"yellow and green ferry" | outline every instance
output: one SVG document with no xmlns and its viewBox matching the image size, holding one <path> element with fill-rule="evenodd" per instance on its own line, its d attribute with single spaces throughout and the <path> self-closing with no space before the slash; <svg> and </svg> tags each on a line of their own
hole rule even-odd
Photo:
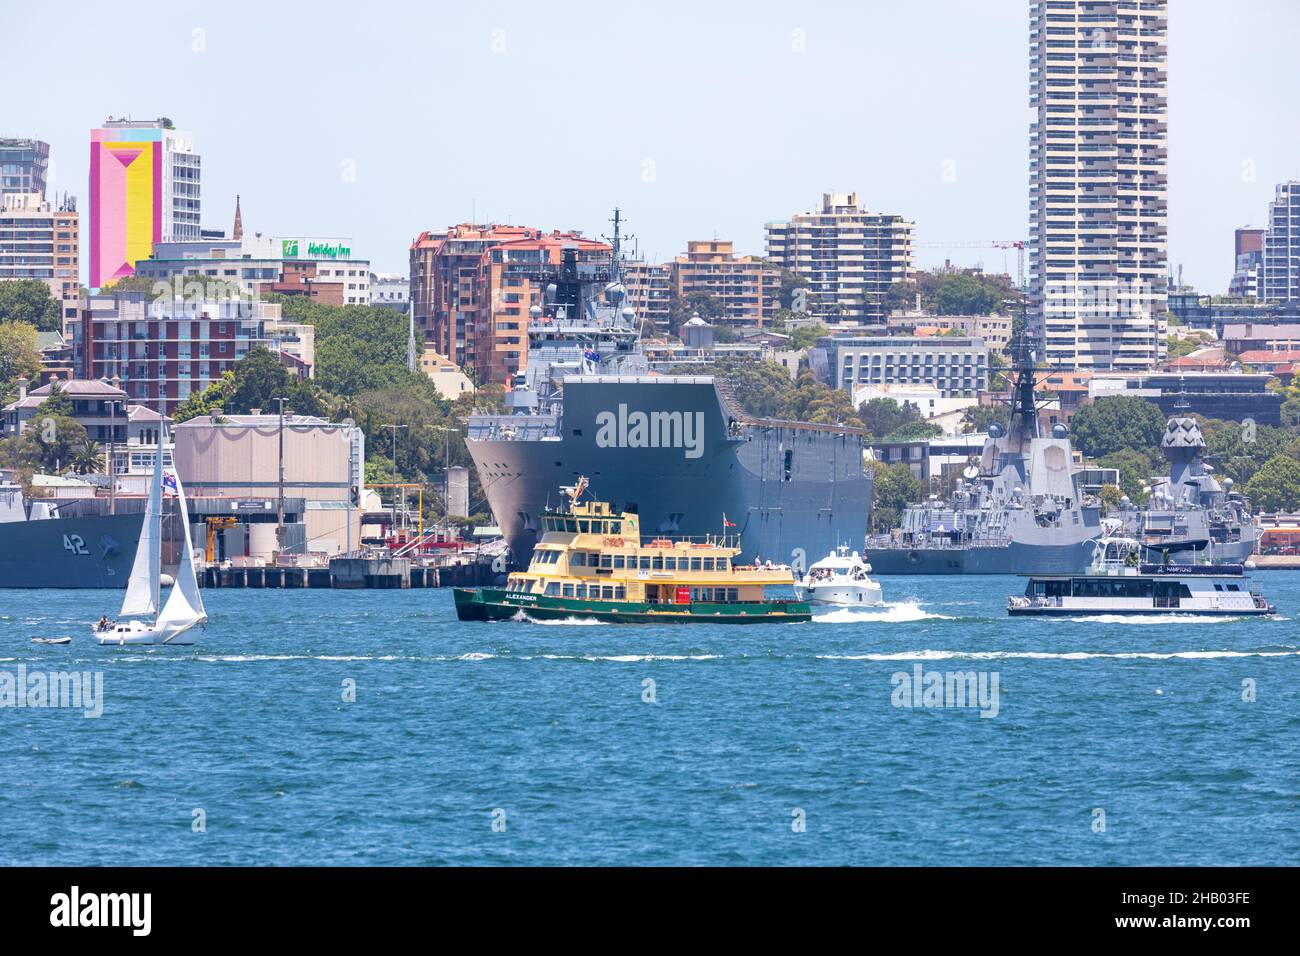
<svg viewBox="0 0 1300 956">
<path fill-rule="evenodd" d="M 736 623 L 806 622 L 812 618 L 808 603 L 796 599 L 766 598 L 766 587 L 794 586 L 792 570 L 785 566 L 735 563 L 741 551 L 734 536 L 727 535 L 725 515 L 722 534 L 698 539 L 658 537 L 643 541 L 636 512 L 615 512 L 608 502 L 580 500 L 588 486 L 584 477 L 574 487 L 564 489 L 569 501 L 568 509 L 542 515 L 542 532 L 527 570 L 509 574 L 505 588 L 454 589 L 458 619 L 484 621 L 525 617 L 539 620 L 579 618 L 611 623 Z"/>
</svg>

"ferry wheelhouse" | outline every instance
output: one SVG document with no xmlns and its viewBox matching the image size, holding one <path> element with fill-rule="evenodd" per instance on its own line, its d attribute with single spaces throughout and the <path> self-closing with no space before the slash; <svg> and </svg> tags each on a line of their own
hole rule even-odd
<svg viewBox="0 0 1300 956">
<path fill-rule="evenodd" d="M 565 510 L 541 515 L 541 536 L 526 570 L 510 573 L 505 588 L 456 589 L 453 595 L 460 620 L 509 619 L 521 615 L 536 619 L 590 618 L 610 623 L 748 623 L 809 621 L 809 604 L 795 599 L 767 598 L 767 587 L 794 586 L 794 576 L 789 566 L 736 563 L 741 551 L 735 536 L 724 533 L 698 538 L 666 537 L 642 538 L 636 511 L 615 511 L 608 502 L 579 500 L 588 486 L 584 478 L 575 487 L 564 490 L 571 503 Z"/>
<path fill-rule="evenodd" d="M 1008 598 L 1008 613 L 1012 616 L 1063 616 L 1085 614 L 1149 615 L 1154 614 L 1183 614 L 1203 616 L 1260 616 L 1274 614 L 1276 610 L 1250 583 L 1243 564 L 1195 565 L 1141 564 L 1142 544 L 1133 538 L 1105 537 L 1095 542 L 1094 558 L 1087 574 L 1030 576 L 1024 595 Z"/>
</svg>

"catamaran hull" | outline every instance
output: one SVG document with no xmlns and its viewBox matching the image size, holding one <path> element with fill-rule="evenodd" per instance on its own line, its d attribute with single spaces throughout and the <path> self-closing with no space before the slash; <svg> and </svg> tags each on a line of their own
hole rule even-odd
<svg viewBox="0 0 1300 956">
<path fill-rule="evenodd" d="M 561 504 L 560 488 L 585 474 L 597 495 L 619 495 L 619 503 L 635 505 L 648 534 L 703 536 L 725 532 L 739 535 L 743 560 L 768 559 L 800 569 L 844 542 L 856 545 L 865 537 L 871 494 L 872 476 L 864 470 L 861 437 L 842 431 L 735 421 L 728 416 L 711 379 L 655 383 L 654 379 L 605 380 L 567 381 L 559 436 L 504 440 L 472 424 L 468 446 L 490 506 L 517 562 L 526 562 L 536 542 L 539 516 L 547 507 Z M 692 429 L 665 447 L 640 447 L 634 415 L 639 412 L 691 417 Z"/>
</svg>

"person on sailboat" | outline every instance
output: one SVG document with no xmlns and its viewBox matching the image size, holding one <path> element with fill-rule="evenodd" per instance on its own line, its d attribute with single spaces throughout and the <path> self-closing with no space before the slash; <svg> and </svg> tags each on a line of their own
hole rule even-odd
<svg viewBox="0 0 1300 956">
<path fill-rule="evenodd" d="M 109 629 L 109 620 L 106 614 L 101 617 L 101 618 L 96 627 L 96 630 L 103 631 Z"/>
</svg>

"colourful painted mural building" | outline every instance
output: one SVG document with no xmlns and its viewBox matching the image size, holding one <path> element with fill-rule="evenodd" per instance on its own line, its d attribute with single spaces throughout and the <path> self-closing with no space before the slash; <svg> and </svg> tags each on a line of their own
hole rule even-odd
<svg viewBox="0 0 1300 956">
<path fill-rule="evenodd" d="M 90 133 L 89 286 L 94 289 L 134 273 L 135 263 L 150 256 L 155 242 L 199 240 L 200 164 L 189 133 L 178 132 L 167 119 L 143 122 L 111 119 Z"/>
</svg>

